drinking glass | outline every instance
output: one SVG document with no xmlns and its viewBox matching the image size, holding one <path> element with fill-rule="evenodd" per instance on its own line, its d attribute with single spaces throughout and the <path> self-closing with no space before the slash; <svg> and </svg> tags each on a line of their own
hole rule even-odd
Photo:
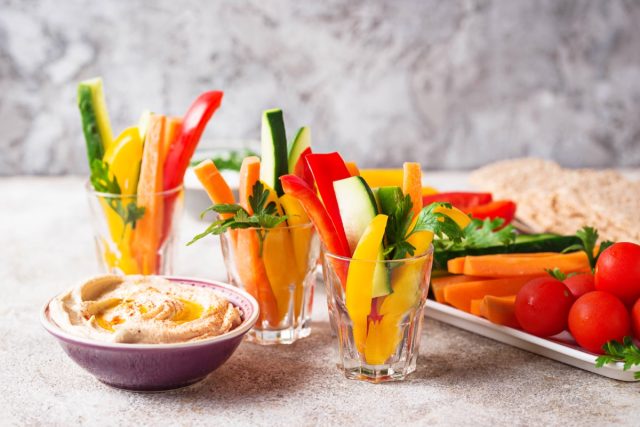
<svg viewBox="0 0 640 427">
<path fill-rule="evenodd" d="M 403 380 L 409 374 L 415 372 L 432 263 L 433 247 L 425 253 L 414 257 L 396 260 L 359 260 L 324 252 L 323 269 L 330 318 L 335 325 L 338 338 L 339 360 L 337 364 L 347 378 L 375 382 Z"/>
<path fill-rule="evenodd" d="M 254 327 L 247 335 L 247 340 L 265 345 L 272 344 L 290 344 L 301 338 L 309 336 L 311 329 L 311 318 L 316 266 L 319 255 L 319 241 L 312 223 L 288 226 L 284 224 L 274 228 L 262 228 L 230 229 L 220 235 L 223 255 L 230 282 L 244 289 L 257 299 L 260 307 L 260 316 Z"/>
<path fill-rule="evenodd" d="M 98 261 L 103 271 L 113 274 L 149 274 L 169 275 L 173 273 L 173 267 L 177 228 L 183 205 L 183 190 L 182 186 L 169 190 L 142 196 L 117 194 L 96 192 L 88 182 L 86 188 L 89 201 L 90 215 L 93 226 Z"/>
</svg>

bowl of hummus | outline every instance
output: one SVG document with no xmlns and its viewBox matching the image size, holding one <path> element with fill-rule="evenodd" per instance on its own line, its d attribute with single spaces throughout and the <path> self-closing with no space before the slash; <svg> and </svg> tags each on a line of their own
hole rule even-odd
<svg viewBox="0 0 640 427">
<path fill-rule="evenodd" d="M 219 282 L 187 278 L 156 276 L 122 276 L 108 275 L 93 278 L 51 299 L 41 310 L 41 321 L 46 330 L 56 338 L 69 357 L 103 383 L 119 388 L 140 391 L 158 391 L 184 387 L 200 381 L 224 363 L 233 353 L 256 321 L 259 313 L 258 305 L 253 297 L 239 288 Z"/>
</svg>

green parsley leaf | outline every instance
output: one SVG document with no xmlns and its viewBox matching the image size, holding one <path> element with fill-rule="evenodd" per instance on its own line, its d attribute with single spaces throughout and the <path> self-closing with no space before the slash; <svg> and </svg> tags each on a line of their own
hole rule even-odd
<svg viewBox="0 0 640 427">
<path fill-rule="evenodd" d="M 453 219 L 444 214 L 433 211 L 438 207 L 452 208 L 450 203 L 440 203 L 436 202 L 431 204 L 420 211 L 415 227 L 411 230 L 410 234 L 420 231 L 431 231 L 441 239 L 445 237 L 454 242 L 460 242 L 464 236 L 464 232 Z"/>
<path fill-rule="evenodd" d="M 605 354 L 600 356 L 596 360 L 596 367 L 600 368 L 607 364 L 611 363 L 624 362 L 623 370 L 627 370 L 636 365 L 640 365 L 640 350 L 633 342 L 632 338 L 628 336 L 625 336 L 622 343 L 615 340 L 612 340 L 606 343 L 603 347 Z M 640 379 L 640 371 L 633 374 L 635 379 Z"/>
<path fill-rule="evenodd" d="M 447 239 L 438 240 L 434 242 L 437 252 L 453 250 L 460 251 L 468 249 L 474 249 L 511 244 L 515 242 L 516 236 L 514 227 L 510 225 L 503 227 L 504 219 L 500 218 L 482 220 L 475 218 L 462 230 L 463 236 L 458 241 L 454 241 Z"/>
<path fill-rule="evenodd" d="M 100 193 L 121 194 L 121 188 L 115 176 L 111 179 L 110 173 L 109 164 L 100 159 L 94 159 L 91 165 L 91 170 L 90 181 L 95 191 Z M 124 225 L 123 230 L 123 234 L 127 225 L 131 225 L 132 229 L 135 229 L 137 221 L 142 218 L 145 212 L 145 208 L 137 206 L 136 202 L 132 201 L 125 205 L 121 198 L 113 197 L 105 197 L 104 200 L 118 215 L 122 220 Z"/>
<path fill-rule="evenodd" d="M 573 245 L 565 249 L 563 253 L 581 250 L 586 253 L 592 271 L 594 271 L 599 257 L 605 249 L 612 245 L 615 242 L 607 241 L 601 242 L 598 252 L 594 255 L 596 245 L 599 238 L 599 232 L 593 227 L 586 226 L 576 232 L 576 236 L 581 240 L 581 244 Z"/>
<path fill-rule="evenodd" d="M 259 241 L 259 253 L 262 257 L 263 244 L 269 229 L 274 228 L 286 221 L 287 217 L 278 213 L 276 203 L 272 201 L 267 203 L 270 191 L 258 180 L 252 188 L 252 193 L 248 198 L 249 204 L 254 213 L 251 215 L 243 208 L 237 204 L 217 204 L 209 207 L 201 213 L 201 218 L 208 212 L 212 211 L 221 214 L 234 214 L 233 217 L 222 220 L 215 221 L 203 232 L 194 236 L 192 240 L 186 244 L 190 245 L 203 238 L 209 235 L 218 235 L 223 233 L 230 229 L 242 229 L 255 228 Z"/>
<path fill-rule="evenodd" d="M 451 207 L 451 204 L 441 203 L 434 203 L 422 209 L 419 213 L 414 227 L 410 230 L 411 225 L 414 217 L 412 210 L 413 205 L 410 196 L 406 195 L 397 204 L 393 211 L 389 216 L 385 233 L 385 248 L 383 252 L 385 259 L 391 260 L 400 259 L 415 255 L 415 247 L 406 240 L 415 233 L 422 231 L 431 231 L 439 237 L 447 237 L 454 241 L 458 241 L 462 235 L 462 231 L 455 221 L 442 213 L 434 212 L 434 209 L 439 206 Z"/>
</svg>

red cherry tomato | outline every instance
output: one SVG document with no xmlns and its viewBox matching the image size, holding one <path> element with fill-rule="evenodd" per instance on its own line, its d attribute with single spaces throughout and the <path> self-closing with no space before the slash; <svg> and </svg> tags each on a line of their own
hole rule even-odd
<svg viewBox="0 0 640 427">
<path fill-rule="evenodd" d="M 579 274 L 566 278 L 563 282 L 571 292 L 575 299 L 587 293 L 595 290 L 595 284 L 594 275 L 589 273 L 585 273 L 583 274 Z"/>
<path fill-rule="evenodd" d="M 632 327 L 634 334 L 635 338 L 640 340 L 640 299 L 638 300 L 637 300 L 632 309 L 631 312 Z"/>
<path fill-rule="evenodd" d="M 626 307 L 617 297 L 609 293 L 600 291 L 593 291 L 582 296 L 574 303 L 569 313 L 568 326 L 571 333 L 580 346 L 591 352 L 599 354 L 603 353 L 602 346 L 607 342 L 614 339 L 620 341 L 630 333 L 630 317 Z"/>
<path fill-rule="evenodd" d="M 545 337 L 557 334 L 566 329 L 568 313 L 574 300 L 570 291 L 563 283 L 556 279 L 549 277 L 543 277 L 534 279 L 526 283 L 517 294 L 515 305 L 515 314 L 518 321 L 525 331 L 535 335 Z"/>
<path fill-rule="evenodd" d="M 596 290 L 608 292 L 617 296 L 629 307 L 640 297 L 640 245 L 626 242 L 621 242 L 613 245 L 605 250 L 600 256 L 596 265 L 595 278 L 595 284 Z"/>
</svg>

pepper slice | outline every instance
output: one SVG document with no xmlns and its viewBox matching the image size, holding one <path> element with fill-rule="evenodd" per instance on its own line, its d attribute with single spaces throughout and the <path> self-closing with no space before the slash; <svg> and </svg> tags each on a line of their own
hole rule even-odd
<svg viewBox="0 0 640 427">
<path fill-rule="evenodd" d="M 169 146 L 165 153 L 163 169 L 163 190 L 170 190 L 182 184 L 187 167 L 208 121 L 221 104 L 223 92 L 219 91 L 209 91 L 200 95 L 192 104 L 183 119 L 179 134 Z M 171 228 L 174 207 L 178 194 L 166 197 L 164 210 L 166 214 L 163 221 L 161 244 L 165 242 Z"/>
<path fill-rule="evenodd" d="M 343 242 L 339 237 L 334 224 L 327 211 L 313 189 L 300 178 L 293 175 L 285 175 L 280 178 L 284 192 L 296 198 L 301 204 L 320 235 L 321 240 L 329 252 L 335 255 L 349 257 L 351 253 L 345 237 Z"/>
<path fill-rule="evenodd" d="M 349 248 L 343 225 L 333 185 L 334 181 L 349 178 L 351 175 L 339 153 L 333 152 L 334 153 L 320 154 L 314 153 L 306 155 L 306 160 L 309 166 L 327 213 L 334 225 L 336 238 L 341 242 L 342 247 Z M 346 256 L 350 255 L 349 251 Z"/>
<path fill-rule="evenodd" d="M 510 224 L 515 216 L 517 206 L 512 200 L 501 200 L 469 208 L 463 209 L 464 213 L 471 214 L 472 217 L 484 220 L 484 219 L 489 218 L 493 219 L 498 218 L 504 218 L 504 225 Z"/>
<path fill-rule="evenodd" d="M 308 155 L 312 154 L 312 151 L 310 147 L 308 147 L 301 153 L 299 158 L 295 165 L 294 164 L 293 174 L 301 178 L 311 187 L 314 185 L 314 179 L 306 159 Z"/>
<path fill-rule="evenodd" d="M 460 209 L 464 209 L 486 204 L 492 202 L 492 193 L 472 192 L 444 192 L 431 195 L 423 196 L 423 205 L 426 206 L 435 202 L 442 202 L 449 203 Z"/>
<path fill-rule="evenodd" d="M 367 331 L 368 318 L 371 312 L 373 284 L 375 272 L 378 265 L 376 261 L 382 245 L 388 217 L 382 214 L 378 214 L 371 221 L 359 240 L 348 268 L 348 272 L 345 296 L 345 305 L 353 326 L 353 338 L 359 352 L 364 353 Z"/>
<path fill-rule="evenodd" d="M 220 91 L 209 91 L 200 95 L 192 104 L 184 117 L 181 131 L 175 142 L 170 145 L 166 157 L 164 167 L 164 190 L 172 189 L 181 184 L 183 180 L 185 172 L 206 125 L 213 114 L 219 108 L 224 93 Z"/>
</svg>

